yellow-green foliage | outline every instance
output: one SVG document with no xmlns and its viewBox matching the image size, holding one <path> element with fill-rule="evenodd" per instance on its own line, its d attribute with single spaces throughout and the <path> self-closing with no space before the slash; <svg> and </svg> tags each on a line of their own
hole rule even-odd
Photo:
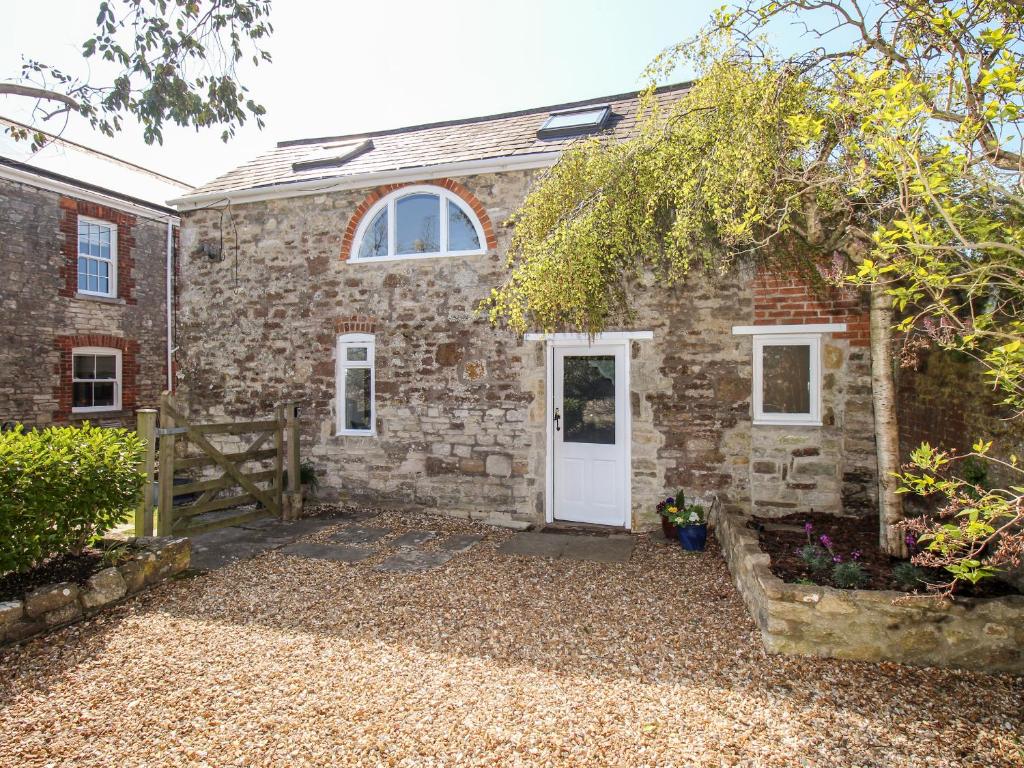
<svg viewBox="0 0 1024 768">
<path fill-rule="evenodd" d="M 20 426 L 14 431 L 0 433 L 0 574 L 27 569 L 50 556 L 80 551 L 92 538 L 102 535 L 127 517 L 134 506 L 144 479 L 138 467 L 142 444 L 135 433 L 122 429 L 101 429 L 85 423 L 82 427 L 53 427 L 24 433 Z"/>
</svg>

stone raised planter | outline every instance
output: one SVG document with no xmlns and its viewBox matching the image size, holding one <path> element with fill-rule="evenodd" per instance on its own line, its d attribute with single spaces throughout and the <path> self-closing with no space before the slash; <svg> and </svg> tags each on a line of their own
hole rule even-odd
<svg viewBox="0 0 1024 768">
<path fill-rule="evenodd" d="M 80 620 L 105 609 L 130 595 L 169 578 L 187 569 L 190 561 L 191 543 L 187 538 L 148 537 L 131 540 L 128 544 L 131 554 L 130 559 L 117 566 L 106 568 L 92 575 L 84 585 L 65 582 L 38 587 L 25 594 L 22 600 L 0 602 L 0 645 L 15 643 Z"/>
<path fill-rule="evenodd" d="M 925 666 L 955 667 L 988 672 L 1024 673 L 1024 595 L 985 599 L 959 598 L 952 602 L 907 595 L 897 591 L 843 590 L 822 586 L 785 583 L 771 572 L 769 555 L 761 550 L 756 532 L 747 526 L 748 518 L 731 512 L 717 515 L 716 534 L 738 590 L 760 630 L 768 652 L 873 661 L 886 661 Z"/>
</svg>

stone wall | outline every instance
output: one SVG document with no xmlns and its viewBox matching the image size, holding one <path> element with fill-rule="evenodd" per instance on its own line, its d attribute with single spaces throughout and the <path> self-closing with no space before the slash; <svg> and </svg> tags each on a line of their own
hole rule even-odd
<svg viewBox="0 0 1024 768">
<path fill-rule="evenodd" d="M 23 599 L 0 602 L 0 645 L 16 643 L 70 624 L 97 613 L 146 588 L 168 579 L 188 569 L 191 555 L 191 543 L 187 538 L 151 537 L 131 539 L 126 545 L 127 558 L 120 564 L 103 569 L 94 574 L 83 584 L 64 582 L 41 586 L 26 593 Z"/>
<path fill-rule="evenodd" d="M 70 412 L 70 349 L 75 346 L 103 345 L 122 349 L 123 383 L 121 412 L 90 414 L 91 422 L 109 425 L 133 425 L 135 405 L 155 403 L 166 382 L 165 283 L 166 223 L 71 198 L 27 184 L 0 180 L 0 271 L 4 276 L 4 287 L 0 295 L 0 319 L 5 335 L 0 348 L 0 422 L 16 421 L 31 426 L 82 420 Z M 119 263 L 118 298 L 83 297 L 74 292 L 78 213 L 118 223 Z"/>
<path fill-rule="evenodd" d="M 959 598 L 954 602 L 941 602 L 931 597 L 911 597 L 897 591 L 841 590 L 829 587 L 785 583 L 770 571 L 770 557 L 760 549 L 757 533 L 746 525 L 749 518 L 732 512 L 717 517 L 715 531 L 739 592 L 760 630 L 767 651 L 793 655 L 833 657 L 866 661 L 892 661 L 914 665 L 958 667 L 990 672 L 1024 673 L 1024 596 L 984 599 Z"/>
<path fill-rule="evenodd" d="M 543 523 L 546 467 L 545 346 L 492 327 L 474 309 L 506 275 L 504 254 L 511 233 L 503 223 L 522 201 L 534 176 L 528 172 L 460 177 L 458 186 L 478 202 L 493 225 L 495 245 L 485 255 L 367 263 L 342 259 L 355 212 L 377 193 L 365 189 L 263 201 L 186 213 L 183 217 L 178 337 L 181 395 L 196 416 L 241 418 L 268 414 L 280 401 L 301 401 L 302 457 L 314 462 L 324 495 L 432 508 L 496 522 Z M 861 398 L 865 355 L 850 337 L 827 341 L 826 395 L 829 422 L 822 428 L 751 427 L 751 338 L 731 334 L 732 326 L 754 323 L 754 274 L 740 269 L 713 282 L 696 273 L 670 294 L 650 283 L 636 286 L 633 320 L 608 330 L 652 330 L 654 341 L 631 341 L 633 527 L 656 527 L 655 502 L 681 487 L 696 496 L 718 495 L 729 509 L 748 509 L 752 499 L 770 504 L 760 511 L 783 514 L 811 507 L 832 511 L 873 493 L 873 458 L 867 462 L 860 448 L 871 443 L 869 399 Z M 376 334 L 377 436 L 335 436 L 335 334 L 352 330 Z M 224 251 L 221 260 L 210 260 L 202 251 L 203 244 Z"/>
</svg>

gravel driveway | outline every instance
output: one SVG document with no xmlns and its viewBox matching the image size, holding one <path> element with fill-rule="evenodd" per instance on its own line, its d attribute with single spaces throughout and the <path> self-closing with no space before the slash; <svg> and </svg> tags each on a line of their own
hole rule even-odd
<svg viewBox="0 0 1024 768">
<path fill-rule="evenodd" d="M 107 614 L 0 656 L 0 765 L 5 766 L 505 766 L 991 766 L 1024 765 L 1024 679 L 765 655 L 717 551 L 688 556 L 654 537 L 643 536 L 626 565 L 519 557 L 495 552 L 510 532 L 447 519 L 415 516 L 415 527 L 486 535 L 483 541 L 433 570 L 405 575 L 374 570 L 389 552 L 387 537 L 369 559 L 352 564 L 269 553 L 190 580 L 168 584 Z M 396 513 L 383 513 L 372 524 L 392 527 L 395 537 L 409 527 Z M 327 528 L 309 538 L 326 543 L 339 528 Z"/>
</svg>

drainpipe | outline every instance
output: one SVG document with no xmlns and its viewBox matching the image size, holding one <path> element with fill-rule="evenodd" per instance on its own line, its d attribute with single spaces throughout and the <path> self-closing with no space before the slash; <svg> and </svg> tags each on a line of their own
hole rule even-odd
<svg viewBox="0 0 1024 768">
<path fill-rule="evenodd" d="M 174 331 L 173 326 L 173 219 L 167 218 L 166 264 L 166 355 L 167 377 L 167 391 L 173 391 L 174 387 L 173 356 L 173 335 Z"/>
</svg>

